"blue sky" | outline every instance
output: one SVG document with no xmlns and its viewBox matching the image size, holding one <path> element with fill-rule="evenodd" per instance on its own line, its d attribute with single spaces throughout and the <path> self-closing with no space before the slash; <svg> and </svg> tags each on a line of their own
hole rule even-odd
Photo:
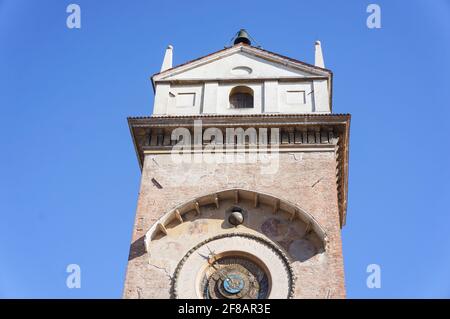
<svg viewBox="0 0 450 319">
<path fill-rule="evenodd" d="M 174 45 L 174 63 L 178 64 L 223 48 L 238 29 L 244 27 L 263 48 L 307 62 L 314 62 L 313 47 L 316 38 L 322 41 L 326 66 L 334 71 L 334 113 L 352 113 L 350 148 L 349 202 L 347 225 L 342 230 L 347 292 L 351 298 L 450 297 L 450 218 L 448 201 L 450 193 L 449 109 L 450 105 L 450 1 L 373 1 L 381 6 L 382 29 L 368 29 L 366 8 L 370 1 L 106 1 L 42 1 L 0 0 L 0 297 L 117 298 L 121 296 L 140 179 L 140 172 L 125 117 L 152 114 L 153 93 L 149 77 L 159 70 L 167 43 Z M 66 265 L 78 263 L 82 270 L 82 288 L 69 290 L 66 286 Z M 67 29 L 66 5 L 77 2 L 81 7 L 81 30 Z M 381 289 L 366 288 L 366 266 L 373 263 L 381 265 Z"/>
</svg>

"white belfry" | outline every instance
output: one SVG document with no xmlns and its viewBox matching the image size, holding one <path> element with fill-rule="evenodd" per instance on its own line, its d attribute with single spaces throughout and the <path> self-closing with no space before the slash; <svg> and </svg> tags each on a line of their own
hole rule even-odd
<svg viewBox="0 0 450 319">
<path fill-rule="evenodd" d="M 321 42 L 317 40 L 315 43 L 315 66 L 323 68 L 325 67 L 323 55 L 321 46 Z"/>
<path fill-rule="evenodd" d="M 161 72 L 162 72 L 171 68 L 172 68 L 173 52 L 173 47 L 172 45 L 168 45 L 168 46 L 166 49 L 163 61 L 161 68 Z"/>
<path fill-rule="evenodd" d="M 299 113 L 331 113 L 331 82 L 332 72 L 325 70 L 319 41 L 316 45 L 316 60 L 309 64 L 252 46 L 250 41 L 242 30 L 232 46 L 209 54 L 178 66 L 172 67 L 172 46 L 167 47 L 160 73 L 153 75 L 152 80 L 155 91 L 153 114 L 158 115 L 232 114 Z"/>
</svg>

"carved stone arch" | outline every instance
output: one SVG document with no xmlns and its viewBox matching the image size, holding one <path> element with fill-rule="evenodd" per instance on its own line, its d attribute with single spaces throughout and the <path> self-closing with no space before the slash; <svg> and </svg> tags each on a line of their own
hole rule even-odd
<svg viewBox="0 0 450 319">
<path fill-rule="evenodd" d="M 232 188 L 196 197 L 174 207 L 155 222 L 145 235 L 145 245 L 149 264 L 158 269 L 163 269 L 171 279 L 171 296 L 177 298 L 291 298 L 294 294 L 296 278 L 293 268 L 309 260 L 320 264 L 321 254 L 326 252 L 328 240 L 326 233 L 313 216 L 298 206 L 284 199 L 265 193 L 238 188 Z M 225 284 L 224 273 L 235 279 L 232 286 Z"/>
<path fill-rule="evenodd" d="M 217 208 L 220 208 L 220 201 L 233 200 L 236 205 L 243 201 L 251 201 L 255 208 L 262 204 L 272 207 L 272 213 L 276 214 L 280 212 L 286 212 L 290 222 L 297 221 L 303 222 L 307 227 L 307 232 L 314 232 L 322 242 L 325 251 L 328 244 L 328 238 L 325 230 L 311 214 L 297 205 L 287 200 L 265 193 L 237 188 L 231 188 L 208 194 L 202 195 L 187 201 L 174 207 L 158 219 L 148 231 L 145 236 L 145 245 L 148 252 L 148 243 L 155 238 L 160 233 L 167 235 L 167 227 L 174 222 L 184 223 L 183 215 L 193 212 L 198 216 L 201 216 L 201 208 L 208 205 L 213 205 Z"/>
</svg>

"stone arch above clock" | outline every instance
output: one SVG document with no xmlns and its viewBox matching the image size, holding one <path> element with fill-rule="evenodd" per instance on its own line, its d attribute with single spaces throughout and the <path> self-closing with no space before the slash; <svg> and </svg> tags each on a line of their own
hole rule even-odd
<svg viewBox="0 0 450 319">
<path fill-rule="evenodd" d="M 165 259 L 167 263 L 173 265 L 178 262 L 187 251 L 203 240 L 220 234 L 237 232 L 251 234 L 272 241 L 284 251 L 293 262 L 299 261 L 303 262 L 325 251 L 328 239 L 324 230 L 312 216 L 299 207 L 287 201 L 271 195 L 243 189 L 229 189 L 201 196 L 177 206 L 162 216 L 147 232 L 145 238 L 145 247 L 151 260 L 154 252 L 158 260 Z M 236 208 L 242 211 L 244 218 L 243 223 L 237 226 L 232 225 L 228 219 L 231 211 Z"/>
</svg>

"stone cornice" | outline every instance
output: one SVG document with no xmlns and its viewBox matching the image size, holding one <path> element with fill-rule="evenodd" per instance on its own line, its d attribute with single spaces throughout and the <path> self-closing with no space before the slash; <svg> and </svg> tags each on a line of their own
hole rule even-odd
<svg viewBox="0 0 450 319">
<path fill-rule="evenodd" d="M 304 77 L 296 76 L 292 76 L 290 77 L 260 77 L 256 78 L 252 77 L 228 78 L 206 78 L 198 79 L 194 78 L 178 79 L 169 79 L 159 80 L 158 83 L 186 84 L 195 84 L 208 82 L 231 83 L 261 83 L 267 81 L 271 81 L 275 80 L 279 82 L 309 82 L 315 80 L 326 80 L 329 78 L 325 76 L 302 76 Z"/>
<path fill-rule="evenodd" d="M 249 127 L 262 128 L 280 128 L 280 134 L 279 149 L 295 149 L 299 151 L 324 150 L 333 150 L 329 146 L 334 146 L 337 164 L 336 173 L 339 211 L 341 227 L 345 225 L 346 220 L 348 180 L 349 136 L 350 114 L 263 114 L 241 115 L 212 115 L 161 116 L 141 117 L 128 118 L 128 122 L 141 170 L 145 153 L 161 154 L 169 152 L 173 144 L 170 134 L 174 128 L 181 127 L 193 130 L 195 120 L 201 120 L 203 129 L 210 127 L 216 127 L 220 129 L 241 127 L 245 129 Z"/>
</svg>

